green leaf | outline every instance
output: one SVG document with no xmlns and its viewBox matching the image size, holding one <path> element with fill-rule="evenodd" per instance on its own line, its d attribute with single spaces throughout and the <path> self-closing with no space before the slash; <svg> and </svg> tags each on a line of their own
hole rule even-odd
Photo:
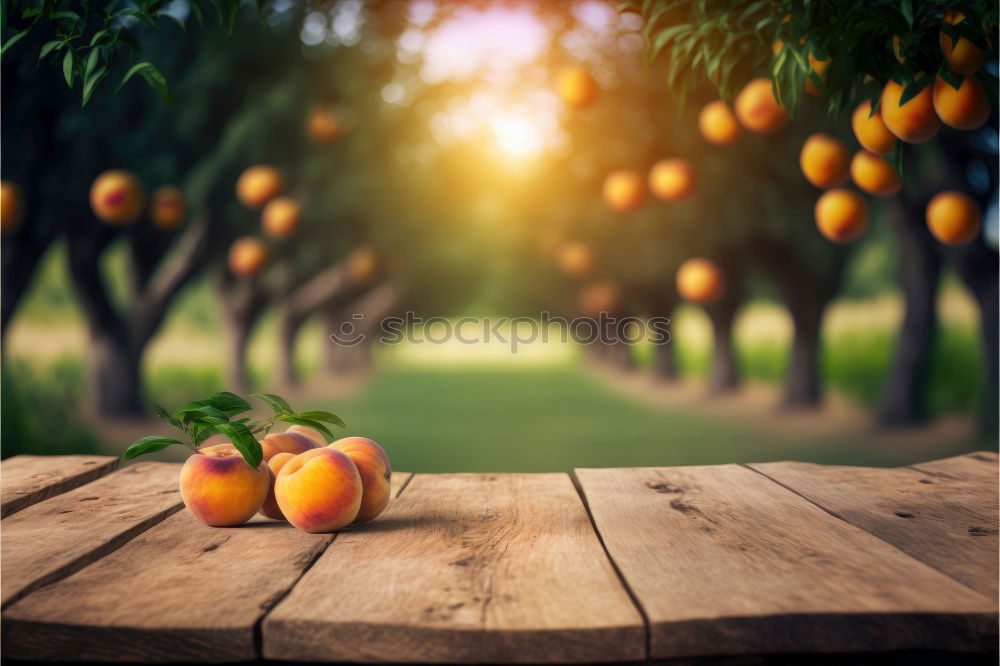
<svg viewBox="0 0 1000 666">
<path fill-rule="evenodd" d="M 331 412 L 319 410 L 296 413 L 295 416 L 311 420 L 331 423 L 344 429 L 345 425 L 341 418 Z"/>
<path fill-rule="evenodd" d="M 170 438 L 158 436 L 147 436 L 136 441 L 131 444 L 122 455 L 123 460 L 130 460 L 138 456 L 158 451 L 175 444 L 185 446 L 184 442 Z"/>
<path fill-rule="evenodd" d="M 198 420 L 190 424 L 187 431 L 190 438 L 195 445 L 199 445 L 208 438 L 220 432 L 217 427 L 218 423 L 213 423 L 206 420 Z"/>
<path fill-rule="evenodd" d="M 22 31 L 18 33 L 13 36 L 5 43 L 0 48 L 0 55 L 4 54 L 8 49 L 19 41 L 26 36 L 30 29 L 30 28 Z"/>
<path fill-rule="evenodd" d="M 162 418 L 167 419 L 170 423 L 176 427 L 181 427 L 181 423 L 170 414 L 165 408 L 158 404 L 154 404 L 154 409 L 159 417 Z"/>
<path fill-rule="evenodd" d="M 905 87 L 901 95 L 899 103 L 899 107 L 903 106 L 912 99 L 916 97 L 927 86 L 932 83 L 932 78 L 928 76 L 924 76 L 911 82 Z"/>
<path fill-rule="evenodd" d="M 41 61 L 50 53 L 55 50 L 58 50 L 65 46 L 65 42 L 61 40 L 54 40 L 48 42 L 42 46 L 39 53 L 38 60 Z"/>
<path fill-rule="evenodd" d="M 275 414 L 292 413 L 293 410 L 287 401 L 280 397 L 274 394 L 264 393 L 255 393 L 250 395 L 267 403 L 274 410 Z"/>
<path fill-rule="evenodd" d="M 68 86 L 72 88 L 74 75 L 73 71 L 74 59 L 73 50 L 68 48 L 63 60 L 63 74 Z"/>
<path fill-rule="evenodd" d="M 54 12 L 48 17 L 53 20 L 62 19 L 69 19 L 75 22 L 80 21 L 81 19 L 80 15 L 74 12 L 66 10 Z"/>
<path fill-rule="evenodd" d="M 300 425 L 310 427 L 326 435 L 328 439 L 333 439 L 333 434 L 325 425 L 319 421 L 301 417 L 294 414 L 284 414 L 276 417 L 275 420 L 290 423 L 296 425 Z"/>
<path fill-rule="evenodd" d="M 252 468 L 257 469 L 263 460 L 263 452 L 259 442 L 254 437 L 250 430 L 245 425 L 234 423 L 223 423 L 215 425 L 218 431 L 226 435 L 234 446 L 238 449 L 246 461 Z"/>
<path fill-rule="evenodd" d="M 231 392 L 223 392 L 214 394 L 203 401 L 203 403 L 225 413 L 230 417 L 243 412 L 249 411 L 252 407 L 245 399 Z"/>
<path fill-rule="evenodd" d="M 98 83 L 108 74 L 107 68 L 102 66 L 93 72 L 92 76 L 86 79 L 85 80 L 82 92 L 82 105 L 85 106 L 89 100 Z"/>
<path fill-rule="evenodd" d="M 94 71 L 100 56 L 100 48 L 92 48 L 89 53 L 86 61 L 84 73 L 84 78 L 85 80 L 89 79 Z"/>
</svg>

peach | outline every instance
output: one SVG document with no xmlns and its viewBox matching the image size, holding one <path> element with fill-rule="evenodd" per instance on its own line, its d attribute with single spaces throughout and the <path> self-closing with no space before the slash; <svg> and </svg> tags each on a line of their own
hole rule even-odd
<svg viewBox="0 0 1000 666">
<path fill-rule="evenodd" d="M 584 315 L 595 317 L 599 316 L 601 312 L 614 312 L 619 302 L 619 289 L 614 283 L 605 281 L 584 286 L 579 289 L 577 295 L 577 306 Z"/>
<path fill-rule="evenodd" d="M 276 197 L 268 202 L 265 206 L 262 213 L 262 225 L 265 233 L 274 238 L 285 238 L 290 236 L 298 229 L 301 219 L 301 206 L 293 199 L 286 197 Z"/>
<path fill-rule="evenodd" d="M 361 479 L 363 491 L 359 512 L 354 522 L 365 522 L 378 516 L 387 507 L 391 494 L 391 468 L 388 456 L 382 447 L 373 440 L 363 437 L 354 436 L 340 439 L 327 446 L 345 454 L 351 459 L 357 468 Z"/>
<path fill-rule="evenodd" d="M 644 202 L 646 195 L 646 185 L 645 180 L 639 172 L 631 169 L 621 169 L 609 173 L 604 180 L 602 192 L 606 204 L 613 210 L 620 212 L 629 212 L 638 209 Z"/>
<path fill-rule="evenodd" d="M 226 443 L 203 448 L 187 459 L 180 472 L 180 492 L 186 507 L 202 522 L 211 526 L 230 526 L 242 524 L 260 510 L 268 494 L 270 475 L 268 467 L 262 462 L 256 470 L 248 465 L 234 445 Z"/>
<path fill-rule="evenodd" d="M 252 276 L 260 271 L 269 258 L 268 247 L 260 240 L 253 237 L 244 237 L 237 240 L 231 245 L 228 257 L 229 268 L 236 276 L 247 277 Z"/>
<path fill-rule="evenodd" d="M 347 259 L 347 271 L 349 279 L 354 283 L 361 285 L 368 284 L 374 281 L 378 273 L 378 259 L 374 250 L 368 247 L 361 247 L 352 251 Z"/>
<path fill-rule="evenodd" d="M 332 107 L 316 107 L 311 110 L 306 123 L 308 137 L 316 143 L 332 143 L 341 137 L 344 133 L 344 129 L 339 119 L 337 110 Z"/>
<path fill-rule="evenodd" d="M 263 516 L 276 520 L 284 520 L 284 516 L 277 504 L 274 487 L 276 476 L 287 462 L 297 455 L 289 452 L 280 452 L 272 456 L 267 464 L 269 469 L 269 487 L 267 496 L 259 512 Z"/>
<path fill-rule="evenodd" d="M 165 230 L 174 230 L 178 228 L 183 220 L 186 210 L 186 204 L 183 193 L 178 187 L 171 185 L 166 185 L 158 188 L 152 193 L 149 215 L 154 225 Z"/>
<path fill-rule="evenodd" d="M 363 495 L 363 485 L 358 469 L 350 457 L 339 450 L 325 447 L 310 450 L 296 456 L 284 463 L 275 479 L 275 494 L 279 510 L 291 524 L 304 531 L 312 533 L 327 532 L 339 529 L 353 522 L 358 517 Z"/>
<path fill-rule="evenodd" d="M 296 433 L 305 436 L 314 442 L 319 447 L 325 447 L 328 443 L 323 433 L 311 427 L 302 425 L 293 425 L 287 429 L 286 433 Z"/>
<path fill-rule="evenodd" d="M 237 198 L 248 208 L 257 209 L 276 196 L 280 194 L 283 188 L 283 181 L 280 173 L 272 167 L 263 165 L 258 165 L 245 170 L 238 179 L 236 187 Z"/>
<path fill-rule="evenodd" d="M 558 77 L 557 86 L 558 94 L 568 108 L 581 109 L 591 106 L 597 98 L 599 91 L 599 87 L 586 67 L 580 66 L 574 66 L 563 70 Z"/>
<path fill-rule="evenodd" d="M 90 201 L 93 212 L 101 220 L 112 225 L 125 225 L 133 222 L 141 215 L 147 199 L 143 185 L 135 175 L 123 170 L 110 170 L 102 173 L 93 182 L 90 192 Z"/>
<path fill-rule="evenodd" d="M 283 433 L 270 433 L 261 440 L 264 462 L 270 461 L 277 454 L 286 452 L 297 455 L 320 445 L 303 433 L 290 431 Z"/>
<path fill-rule="evenodd" d="M 19 187 L 14 183 L 7 181 L 0 182 L 0 232 L 6 233 L 15 231 L 19 228 L 23 211 L 22 204 L 23 196 Z"/>
</svg>

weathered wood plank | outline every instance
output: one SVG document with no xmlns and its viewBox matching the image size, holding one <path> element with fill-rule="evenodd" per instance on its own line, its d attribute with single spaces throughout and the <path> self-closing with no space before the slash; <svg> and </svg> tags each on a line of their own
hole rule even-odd
<svg viewBox="0 0 1000 666">
<path fill-rule="evenodd" d="M 254 636 L 258 619 L 297 582 L 302 573 L 335 537 L 331 534 L 309 535 L 286 524 L 257 517 L 243 527 L 223 529 L 207 527 L 183 510 L 146 531 L 116 551 L 67 578 L 38 590 L 10 606 L 3 615 L 3 653 L 12 659 L 67 659 L 95 661 L 186 662 L 251 660 L 258 657 Z M 411 475 L 397 472 L 393 476 L 393 495 L 397 495 Z"/>
<path fill-rule="evenodd" d="M 0 496 L 0 517 L 5 517 L 36 503 L 86 484 L 112 471 L 116 458 L 107 456 L 86 455 L 46 456 L 20 455 L 3 460 L 0 469 L 2 476 L 2 492 Z"/>
<path fill-rule="evenodd" d="M 112 551 L 182 507 L 178 486 L 179 464 L 141 463 L 120 470 L 84 486 L 24 509 L 2 520 L 2 603 L 3 607 L 37 588 L 63 578 Z"/>
<path fill-rule="evenodd" d="M 342 534 L 279 605 L 265 618 L 262 627 L 264 658 L 287 660 L 406 661 L 411 662 L 590 662 L 636 660 L 645 657 L 645 632 L 641 618 L 606 558 L 570 479 L 565 474 L 417 475 L 382 520 Z"/>
<path fill-rule="evenodd" d="M 878 537 L 911 556 L 939 570 L 996 601 L 998 589 L 998 497 L 997 462 L 983 455 L 986 461 L 966 456 L 918 465 L 913 468 L 877 468 L 818 465 L 794 462 L 755 464 L 751 467 L 850 523 Z"/>
<path fill-rule="evenodd" d="M 995 649 L 997 616 L 990 600 L 867 533 L 840 520 L 756 472 L 736 464 L 710 467 L 575 470 L 597 527 L 612 558 L 650 621 L 650 658 L 727 654 L 763 654 L 781 652 L 840 652 L 918 648 L 961 650 Z"/>
</svg>

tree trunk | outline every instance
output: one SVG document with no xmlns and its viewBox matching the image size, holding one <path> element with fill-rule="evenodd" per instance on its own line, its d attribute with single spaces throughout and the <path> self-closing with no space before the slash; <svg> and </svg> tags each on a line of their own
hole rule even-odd
<svg viewBox="0 0 1000 666">
<path fill-rule="evenodd" d="M 879 425 L 893 427 L 914 425 L 926 419 L 925 395 L 929 371 L 929 361 L 937 326 L 936 298 L 942 262 L 933 240 L 923 223 L 922 208 L 901 201 L 890 221 L 898 244 L 905 311 L 894 359 L 877 417 Z"/>
<path fill-rule="evenodd" d="M 787 379 L 781 406 L 789 408 L 817 407 L 821 401 L 819 357 L 820 339 L 822 319 L 827 300 L 817 296 L 811 298 L 807 296 L 794 305 L 788 304 L 794 327 L 794 332 Z"/>
<path fill-rule="evenodd" d="M 736 362 L 732 329 L 736 313 L 742 300 L 742 294 L 727 292 L 720 301 L 706 308 L 713 330 L 713 357 L 710 378 L 710 390 L 714 393 L 720 393 L 730 391 L 740 387 L 740 378 Z"/>
<path fill-rule="evenodd" d="M 248 393 L 251 389 L 251 383 L 247 360 L 247 352 L 250 338 L 251 322 L 244 317 L 233 317 L 225 317 L 225 325 L 227 333 L 228 341 L 226 376 L 227 384 L 233 392 Z"/>
<path fill-rule="evenodd" d="M 659 285 L 653 285 L 642 290 L 643 300 L 645 304 L 645 314 L 649 317 L 660 317 L 670 319 L 677 302 L 674 292 Z M 655 377 L 669 381 L 674 381 L 680 378 L 673 344 L 668 340 L 653 346 L 653 360 L 651 371 Z"/>
<path fill-rule="evenodd" d="M 279 318 L 279 380 L 282 386 L 288 388 L 298 387 L 301 381 L 295 362 L 295 345 L 298 331 L 305 318 L 299 316 L 284 307 Z"/>
</svg>

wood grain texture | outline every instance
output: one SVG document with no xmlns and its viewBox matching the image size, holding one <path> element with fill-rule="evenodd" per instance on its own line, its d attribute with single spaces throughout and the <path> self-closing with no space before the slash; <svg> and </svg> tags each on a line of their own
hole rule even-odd
<svg viewBox="0 0 1000 666">
<path fill-rule="evenodd" d="M 312 661 L 316 660 L 510 663 L 519 662 L 590 662 L 636 660 L 645 657 L 645 634 L 642 620 L 608 561 L 569 478 L 565 474 L 416 475 L 380 521 L 342 534 L 265 619 L 262 628 L 264 658 Z"/>
<path fill-rule="evenodd" d="M 793 462 L 754 464 L 752 468 L 787 487 L 842 519 L 884 540 L 912 557 L 941 571 L 971 588 L 982 592 L 996 602 L 998 590 L 998 483 L 996 455 L 972 454 L 906 468 L 877 468 L 821 465 Z"/>
<path fill-rule="evenodd" d="M 997 618 L 992 601 L 871 535 L 840 520 L 756 472 L 736 464 L 710 467 L 580 470 L 576 472 L 597 527 L 610 554 L 650 621 L 650 658 L 789 652 L 843 652 L 925 648 L 953 650 L 995 650 Z"/>
<path fill-rule="evenodd" d="M 33 590 L 67 576 L 114 550 L 184 506 L 178 491 L 179 464 L 157 463 L 140 463 L 123 469 L 81 487 L 22 510 L 2 520 L 2 602 L 3 608 Z"/>
<path fill-rule="evenodd" d="M 3 460 L 0 469 L 2 476 L 2 491 L 0 495 L 0 517 L 5 517 L 41 501 L 81 486 L 112 472 L 116 458 L 107 456 L 85 455 L 50 456 L 20 455 Z"/>
</svg>

